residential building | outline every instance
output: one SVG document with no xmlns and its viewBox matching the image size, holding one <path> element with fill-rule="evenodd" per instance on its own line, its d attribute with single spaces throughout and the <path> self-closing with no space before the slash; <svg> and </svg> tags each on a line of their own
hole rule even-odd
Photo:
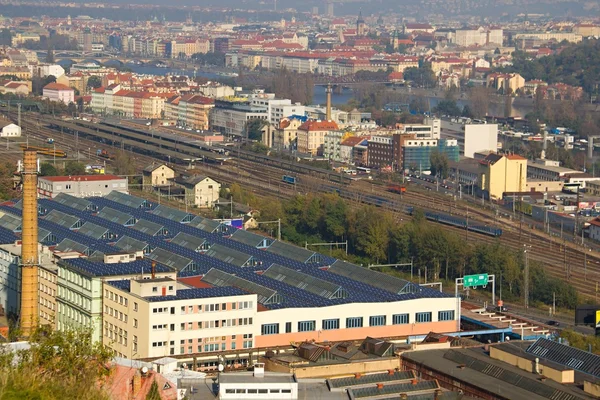
<svg viewBox="0 0 600 400">
<path fill-rule="evenodd" d="M 492 87 L 501 92 L 505 94 L 515 94 L 521 89 L 525 87 L 525 80 L 520 74 L 516 73 L 507 74 L 499 73 L 492 73 L 487 78 L 487 82 L 488 87 Z"/>
<path fill-rule="evenodd" d="M 132 118 L 157 119 L 162 118 L 165 110 L 165 99 L 173 95 L 168 93 L 159 93 L 143 91 L 130 91 L 121 89 L 121 85 L 117 83 L 108 86 L 95 89 L 92 93 L 91 107 L 95 112 L 122 116 Z"/>
<path fill-rule="evenodd" d="M 314 156 L 323 154 L 323 145 L 325 140 L 325 136 L 331 132 L 338 130 L 338 125 L 332 121 L 315 121 L 309 120 L 301 125 L 298 129 L 297 134 L 297 149 L 300 154 L 309 154 Z"/>
<path fill-rule="evenodd" d="M 32 81 L 15 81 L 5 80 L 0 82 L 0 94 L 4 94 L 8 93 L 16 95 L 25 96 L 29 95 L 31 92 L 31 87 Z"/>
<path fill-rule="evenodd" d="M 21 297 L 21 244 L 13 243 L 0 245 L 0 305 L 7 314 L 19 314 Z M 39 252 L 38 285 L 39 289 L 38 308 L 39 312 L 38 316 L 40 324 L 54 326 L 57 309 L 56 299 L 57 291 L 57 269 L 53 262 L 52 253 L 47 246 L 39 245 Z M 0 211 L 0 222 L 3 228 L 9 229 L 16 233 L 21 231 L 21 217 Z M 40 241 L 46 239 L 42 235 Z"/>
<path fill-rule="evenodd" d="M 382 168 L 391 168 L 399 162 L 394 158 L 393 139 L 393 135 L 372 135 L 368 141 L 368 166 Z"/>
<path fill-rule="evenodd" d="M 307 117 L 294 115 L 292 116 L 281 119 L 274 132 L 272 143 L 272 147 L 278 149 L 291 149 L 295 145 L 297 137 L 298 128 L 307 121 Z"/>
<path fill-rule="evenodd" d="M 11 123 L 5 124 L 4 122 L 0 121 L 0 137 L 20 137 L 21 135 L 21 127 L 13 123 Z"/>
<path fill-rule="evenodd" d="M 101 197 L 106 195 L 113 191 L 117 191 L 123 193 L 128 193 L 128 178 L 119 177 L 114 175 L 107 174 L 105 175 L 60 176 L 46 176 L 38 178 L 38 193 L 41 198 L 53 198 L 62 193 L 81 198 L 98 196 Z"/>
<path fill-rule="evenodd" d="M 600 242 L 600 217 L 597 217 L 589 221 L 589 225 L 588 230 L 587 228 L 589 238 L 597 242 Z"/>
<path fill-rule="evenodd" d="M 526 191 L 527 173 L 527 160 L 519 155 L 490 153 L 485 159 L 480 161 L 480 185 L 481 189 L 487 192 L 491 199 L 502 199 L 504 193 L 518 193 Z"/>
<path fill-rule="evenodd" d="M 323 156 L 327 159 L 333 161 L 340 162 L 342 161 L 341 152 L 341 143 L 348 138 L 352 136 L 352 133 L 345 132 L 339 131 L 331 131 L 325 135 L 324 139 L 323 150 Z"/>
<path fill-rule="evenodd" d="M 573 33 L 580 35 L 584 37 L 591 37 L 589 36 L 599 37 L 600 35 L 600 25 L 590 24 L 586 24 L 582 23 L 580 24 L 576 24 L 573 28 Z"/>
<path fill-rule="evenodd" d="M 51 101 L 62 102 L 65 104 L 74 103 L 74 90 L 71 88 L 65 85 L 57 83 L 51 83 L 43 87 L 43 97 Z"/>
<path fill-rule="evenodd" d="M 208 82 L 208 83 L 198 86 L 197 90 L 203 95 L 207 97 L 215 99 L 218 98 L 230 97 L 235 95 L 235 91 L 231 86 L 223 85 L 217 82 Z"/>
<path fill-rule="evenodd" d="M 57 64 L 40 63 L 36 65 L 32 64 L 29 65 L 29 68 L 33 76 L 40 77 L 54 76 L 55 78 L 59 78 L 65 74 L 65 71 L 63 67 Z"/>
<path fill-rule="evenodd" d="M 503 31 L 501 28 L 489 27 L 478 27 L 475 29 L 457 29 L 454 35 L 454 43 L 459 46 L 463 47 L 480 46 L 484 46 L 492 44 L 497 46 L 501 46 L 503 42 Z"/>
<path fill-rule="evenodd" d="M 143 182 L 144 188 L 150 190 L 154 187 L 166 186 L 170 184 L 170 180 L 174 179 L 175 175 L 175 171 L 170 167 L 164 164 L 160 164 L 156 165 L 151 165 L 143 169 Z"/>
<path fill-rule="evenodd" d="M 213 208 L 214 203 L 218 202 L 221 186 L 222 185 L 209 177 L 200 175 L 198 176 L 182 177 L 178 177 L 173 180 L 174 184 L 184 189 L 184 200 L 185 204 L 203 208 Z"/>
<path fill-rule="evenodd" d="M 294 104 L 288 99 L 277 99 L 273 97 L 264 96 L 259 94 L 251 98 L 251 106 L 258 108 L 265 108 L 268 115 L 268 120 L 270 124 L 276 126 L 282 118 L 294 115 L 305 115 L 305 110 L 304 106 L 298 103 Z"/>
<path fill-rule="evenodd" d="M 344 139 L 340 144 L 340 162 L 348 164 L 364 165 L 368 165 L 368 141 L 370 137 L 366 136 L 351 136 Z M 364 149 L 364 151 L 357 151 L 355 155 L 356 146 L 362 146 Z M 360 161 L 357 163 L 355 162 Z"/>
<path fill-rule="evenodd" d="M 197 94 L 188 94 L 181 96 L 177 96 L 166 102 L 165 109 L 165 118 L 177 121 L 177 124 L 197 130 L 209 130 L 209 115 L 210 111 L 214 106 L 214 100 L 210 98 Z"/>
<path fill-rule="evenodd" d="M 104 285 L 103 312 L 103 343 L 114 350 L 118 356 L 129 358 L 145 358 L 242 349 L 254 347 L 253 336 L 258 332 L 256 319 L 258 302 L 256 294 L 251 294 L 233 287 L 212 287 L 196 288 L 183 286 L 172 278 L 157 278 L 151 279 L 111 280 Z M 126 319 L 120 315 L 129 315 Z"/>
<path fill-rule="evenodd" d="M 514 39 L 516 49 L 523 49 L 539 47 L 552 43 L 559 43 L 563 41 L 567 41 L 573 43 L 580 43 L 583 39 L 582 35 L 572 32 L 557 31 L 555 32 L 537 32 L 539 33 L 532 32 L 520 33 L 513 36 L 513 41 Z"/>
<path fill-rule="evenodd" d="M 431 166 L 430 161 L 430 156 L 433 151 L 438 151 L 447 156 L 448 160 L 457 162 L 459 159 L 459 149 L 457 141 L 452 139 L 411 139 L 403 141 L 402 150 L 402 165 L 405 170 L 410 169 L 420 171 L 425 171 L 430 170 Z"/>
</svg>

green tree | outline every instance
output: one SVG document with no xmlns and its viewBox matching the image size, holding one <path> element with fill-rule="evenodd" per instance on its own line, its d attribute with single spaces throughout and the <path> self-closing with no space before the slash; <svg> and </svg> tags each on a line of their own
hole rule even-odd
<svg viewBox="0 0 600 400">
<path fill-rule="evenodd" d="M 102 86 L 102 79 L 98 76 L 92 76 L 88 78 L 87 85 L 86 85 L 88 89 L 94 89 L 98 88 Z"/>
<path fill-rule="evenodd" d="M 440 115 L 461 116 L 461 110 L 458 106 L 455 100 L 447 99 L 439 101 L 436 107 L 432 111 Z"/>
<path fill-rule="evenodd" d="M 18 356 L 11 352 L 1 352 L 0 357 L 0 395 L 3 400 L 32 399 L 56 400 L 65 399 L 94 400 L 108 400 L 108 396 L 103 387 L 108 380 L 110 369 L 106 367 L 113 355 L 112 351 L 100 343 L 93 340 L 91 331 L 53 331 L 48 325 L 37 329 L 32 335 L 29 340 L 31 347 L 24 350 L 20 350 Z"/>
<path fill-rule="evenodd" d="M 260 119 L 254 119 L 246 122 L 246 127 L 247 137 L 249 140 L 262 141 L 263 130 L 269 123 L 268 121 Z"/>
<path fill-rule="evenodd" d="M 115 174 L 120 175 L 128 176 L 135 175 L 136 171 L 134 163 L 130 153 L 125 151 L 121 150 L 116 153 L 115 158 L 113 162 L 113 169 Z"/>
<path fill-rule="evenodd" d="M 64 174 L 69 176 L 84 175 L 86 171 L 85 170 L 85 165 L 76 161 L 71 160 L 66 162 L 64 170 Z"/>
<path fill-rule="evenodd" d="M 15 171 L 15 167 L 11 163 L 7 162 L 2 162 L 0 165 L 0 200 L 6 200 L 12 198 L 14 195 L 13 185 L 12 178 Z"/>
<path fill-rule="evenodd" d="M 48 163 L 42 163 L 40 166 L 40 175 L 43 176 L 57 176 L 59 175 L 59 171 L 52 164 Z"/>
<path fill-rule="evenodd" d="M 449 170 L 449 162 L 447 154 L 442 152 L 435 148 L 430 154 L 431 175 L 438 177 L 445 180 L 448 176 Z"/>
<path fill-rule="evenodd" d="M 406 68 L 403 73 L 405 80 L 411 82 L 418 87 L 431 88 L 435 87 L 436 81 L 435 73 L 431 69 L 430 65 L 424 65 L 420 68 L 412 67 Z"/>
</svg>

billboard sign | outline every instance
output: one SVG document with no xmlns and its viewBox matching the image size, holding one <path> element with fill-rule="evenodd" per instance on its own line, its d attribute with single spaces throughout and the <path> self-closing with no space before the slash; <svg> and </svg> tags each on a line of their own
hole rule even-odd
<svg viewBox="0 0 600 400">
<path fill-rule="evenodd" d="M 468 275 L 464 276 L 463 280 L 463 284 L 465 288 L 471 287 L 486 286 L 488 283 L 488 274 L 486 273 L 487 274 Z"/>
</svg>

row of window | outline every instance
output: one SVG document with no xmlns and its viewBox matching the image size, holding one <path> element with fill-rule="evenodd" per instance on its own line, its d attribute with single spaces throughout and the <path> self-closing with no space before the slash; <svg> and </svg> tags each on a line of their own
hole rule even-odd
<svg viewBox="0 0 600 400">
<path fill-rule="evenodd" d="M 249 389 L 239 388 L 233 389 L 225 389 L 225 394 L 269 394 L 267 393 L 274 394 L 290 394 L 292 389 L 268 389 L 264 388 L 260 389 Z"/>
<path fill-rule="evenodd" d="M 208 312 L 227 311 L 227 303 L 218 303 L 220 304 L 215 304 L 197 305 L 198 312 Z M 231 310 L 238 310 L 253 309 L 253 301 L 243 301 L 241 302 L 235 302 L 231 303 Z M 175 307 L 158 307 L 153 309 L 153 314 L 162 313 L 166 313 L 175 314 Z M 193 304 L 188 306 L 180 306 L 180 314 L 187 314 L 194 313 L 194 308 Z"/>
<path fill-rule="evenodd" d="M 316 331 L 316 320 L 310 320 L 308 321 L 299 321 L 297 325 L 297 332 Z M 321 330 L 331 330 L 340 329 L 340 319 L 326 319 L 321 321 Z M 270 335 L 279 334 L 279 323 L 262 324 L 261 329 L 261 335 Z M 363 321 L 363 317 L 347 317 L 345 323 L 345 327 L 349 329 L 354 328 L 361 328 L 364 326 Z M 396 314 L 392 315 L 392 325 L 410 324 L 410 317 L 408 313 Z M 369 326 L 371 327 L 387 325 L 387 315 L 369 316 Z M 415 314 L 415 323 L 425 323 L 432 322 L 432 312 L 419 312 Z M 438 321 L 450 321 L 455 319 L 455 310 L 438 311 Z M 292 323 L 287 321 L 285 334 L 292 332 Z"/>
<path fill-rule="evenodd" d="M 106 305 L 104 307 L 104 313 L 117 319 L 126 323 L 128 322 L 128 315 L 113 308 Z"/>
<path fill-rule="evenodd" d="M 121 295 L 117 295 L 117 293 L 115 293 L 106 289 L 105 290 L 105 297 L 112 301 L 114 301 L 122 305 L 127 307 L 128 305 L 128 299 L 126 298 Z"/>
</svg>

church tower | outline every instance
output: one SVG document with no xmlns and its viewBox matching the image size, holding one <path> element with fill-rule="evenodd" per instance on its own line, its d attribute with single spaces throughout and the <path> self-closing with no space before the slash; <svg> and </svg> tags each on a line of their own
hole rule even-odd
<svg viewBox="0 0 600 400">
<path fill-rule="evenodd" d="M 360 11 L 359 14 L 356 24 L 357 26 L 356 30 L 357 34 L 357 36 L 364 36 L 366 32 L 366 25 L 364 20 L 362 16 L 362 11 Z"/>
</svg>

